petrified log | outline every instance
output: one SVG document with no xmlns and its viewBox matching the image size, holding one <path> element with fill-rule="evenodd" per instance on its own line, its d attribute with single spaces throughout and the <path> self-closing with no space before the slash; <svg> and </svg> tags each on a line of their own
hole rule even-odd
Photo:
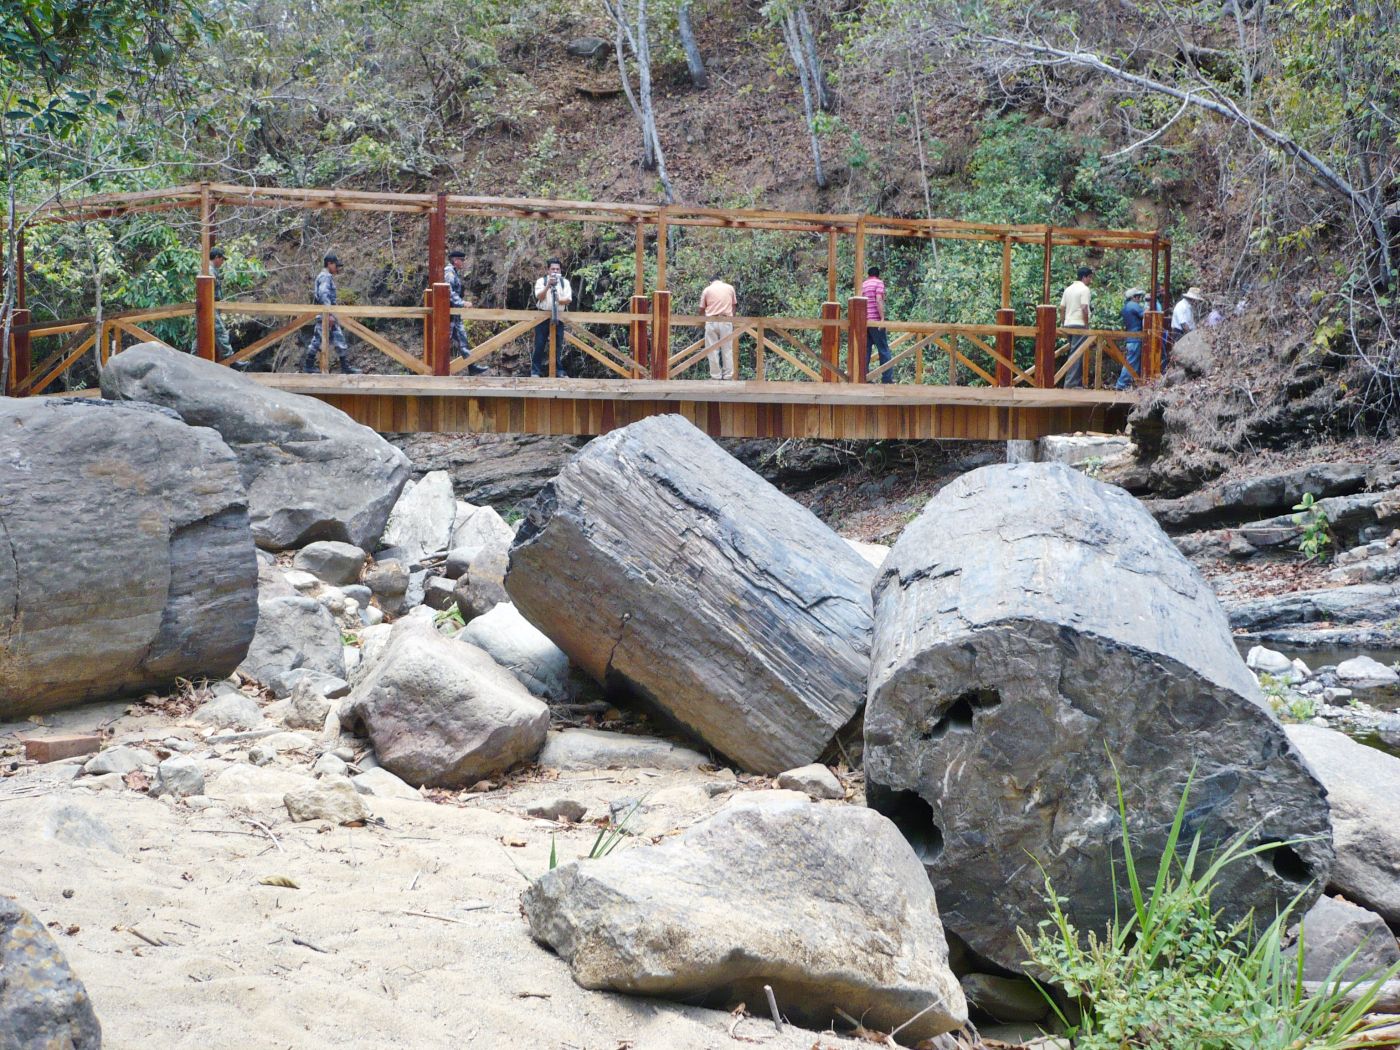
<svg viewBox="0 0 1400 1050">
<path fill-rule="evenodd" d="M 1110 860 L 1121 850 L 1114 766 L 1122 780 L 1135 854 L 1154 873 L 1178 802 L 1194 768 L 1183 852 L 1196 834 L 1207 852 L 1241 836 L 1249 843 L 1290 843 L 1226 867 L 1214 901 L 1232 921 L 1253 907 L 1266 916 L 1299 893 L 1304 911 L 1325 885 L 1333 854 L 1326 794 L 1265 704 L 1234 645 L 1223 613 L 1211 590 L 1134 498 L 1058 464 L 1022 464 L 974 470 L 942 490 L 896 543 L 875 584 L 875 629 L 865 728 L 868 803 L 895 819 L 920 853 L 936 889 L 945 925 L 983 956 L 1012 969 L 1026 959 L 1016 929 L 1031 931 L 1046 914 L 1041 864 L 1080 928 L 1104 928 L 1115 906 Z M 1120 865 L 1118 905 L 1130 907 Z"/>
<path fill-rule="evenodd" d="M 592 441 L 541 494 L 522 526 L 512 549 L 506 588 L 520 612 L 564 650 L 575 664 L 607 688 L 642 696 L 715 749 L 750 771 L 775 773 L 814 761 L 860 709 L 869 657 L 870 587 L 875 570 L 818 519 L 733 458 L 679 415 L 647 419 Z"/>
<path fill-rule="evenodd" d="M 187 426 L 171 411 L 154 407 L 81 399 L 0 399 L 0 721 L 165 685 L 180 677 L 223 677 L 237 667 L 250 645 L 257 619 L 257 561 L 235 455 L 213 430 Z"/>
</svg>

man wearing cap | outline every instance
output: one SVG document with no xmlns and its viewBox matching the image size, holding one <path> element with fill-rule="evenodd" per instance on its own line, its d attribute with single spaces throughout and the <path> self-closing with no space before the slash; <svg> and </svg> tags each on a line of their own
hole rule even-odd
<svg viewBox="0 0 1400 1050">
<path fill-rule="evenodd" d="M 322 327 L 329 316 L 330 341 L 337 354 L 341 372 L 347 374 L 357 374 L 362 371 L 350 364 L 347 353 L 348 347 L 345 335 L 335 316 L 322 314 L 317 320 L 303 365 L 303 372 L 314 373 L 319 371 L 318 360 L 321 347 Z M 323 269 L 315 280 L 312 302 L 318 305 L 331 306 L 337 305 L 338 295 L 335 279 L 340 263 L 335 253 L 328 253 L 323 260 Z"/>
<path fill-rule="evenodd" d="M 1203 301 L 1201 290 L 1197 287 L 1191 286 L 1173 308 L 1171 317 L 1169 338 L 1166 345 L 1168 350 L 1184 335 L 1197 327 L 1195 316 L 1195 305 Z M 1164 354 L 1163 366 L 1166 366 L 1166 358 Z"/>
<path fill-rule="evenodd" d="M 1127 291 L 1121 313 L 1121 323 L 1123 330 L 1132 333 L 1138 333 L 1138 337 L 1125 340 L 1124 347 L 1127 366 L 1121 370 L 1116 385 L 1117 390 L 1126 390 L 1134 381 L 1134 376 L 1141 377 L 1142 342 L 1141 335 L 1144 328 L 1145 307 L 1144 302 L 1146 291 L 1140 288 L 1131 288 Z"/>
<path fill-rule="evenodd" d="M 216 359 L 222 360 L 232 356 L 233 352 L 227 328 L 220 314 L 216 312 L 214 316 L 214 328 Z M 209 256 L 211 271 L 214 281 L 214 297 L 216 301 L 222 301 L 222 270 L 225 260 L 225 252 L 217 246 L 211 249 Z"/>
<path fill-rule="evenodd" d="M 469 307 L 470 303 L 464 297 L 464 285 L 462 274 L 464 270 L 466 256 L 464 251 L 457 249 L 449 253 L 449 262 L 445 269 L 443 280 L 448 286 L 451 306 L 455 308 Z M 453 316 L 451 320 L 451 356 L 460 357 L 468 356 L 470 349 L 463 317 Z M 478 363 L 468 366 L 467 372 L 472 375 L 485 374 L 488 370 L 485 365 Z"/>
<path fill-rule="evenodd" d="M 1094 271 L 1089 266 L 1079 266 L 1077 273 L 1077 279 L 1065 288 L 1059 310 L 1059 324 L 1065 328 L 1089 328 L 1091 314 L 1091 284 Z M 1082 356 L 1071 363 L 1065 375 L 1064 384 L 1065 389 L 1082 387 L 1083 361 Z M 1072 358 L 1086 338 L 1070 336 L 1069 341 L 1069 353 Z"/>
</svg>

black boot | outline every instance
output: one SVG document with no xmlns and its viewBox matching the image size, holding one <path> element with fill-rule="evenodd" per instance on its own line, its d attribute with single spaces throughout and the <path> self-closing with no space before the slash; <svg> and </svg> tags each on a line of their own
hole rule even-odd
<svg viewBox="0 0 1400 1050">
<path fill-rule="evenodd" d="M 479 363 L 468 365 L 467 371 L 469 375 L 480 375 L 487 374 L 489 370 L 487 366 Z"/>
<path fill-rule="evenodd" d="M 305 356 L 301 372 L 309 374 L 315 374 L 319 372 L 316 350 L 308 350 Z"/>
<path fill-rule="evenodd" d="M 344 374 L 362 374 L 362 370 L 354 366 L 345 358 L 340 358 L 340 371 Z"/>
</svg>

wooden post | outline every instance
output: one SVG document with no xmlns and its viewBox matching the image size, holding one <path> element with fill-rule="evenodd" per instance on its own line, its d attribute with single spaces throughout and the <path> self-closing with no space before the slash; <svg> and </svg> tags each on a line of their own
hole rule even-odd
<svg viewBox="0 0 1400 1050">
<path fill-rule="evenodd" d="M 1056 306 L 1041 303 L 1036 309 L 1035 386 L 1048 389 L 1055 385 L 1055 353 L 1057 318 Z"/>
<path fill-rule="evenodd" d="M 827 297 L 828 303 L 835 303 L 837 292 L 837 233 L 832 229 L 828 234 L 827 258 L 828 278 L 828 293 Z M 837 308 L 839 316 L 839 304 Z"/>
<path fill-rule="evenodd" d="M 1010 236 L 1003 237 L 1002 248 L 1001 296 L 1001 307 L 1003 311 L 1011 307 L 1012 251 Z"/>
<path fill-rule="evenodd" d="M 319 321 L 321 328 L 321 337 L 319 359 L 319 369 L 322 374 L 329 374 L 330 370 L 331 314 L 323 314 Z"/>
<path fill-rule="evenodd" d="M 635 233 L 634 292 L 634 298 L 644 297 L 645 289 L 645 263 L 644 224 L 638 219 L 634 224 Z"/>
<path fill-rule="evenodd" d="M 655 380 L 665 380 L 669 378 L 669 359 L 671 296 L 670 291 L 659 288 L 652 295 L 651 348 L 651 377 Z"/>
<path fill-rule="evenodd" d="M 1148 308 L 1152 309 L 1155 304 L 1157 293 L 1158 277 L 1159 233 L 1153 232 L 1150 252 L 1150 278 L 1147 299 Z"/>
<path fill-rule="evenodd" d="M 422 359 L 425 365 L 431 367 L 432 357 L 432 338 L 433 332 L 432 323 L 433 319 L 430 312 L 423 317 L 423 324 Z M 430 286 L 424 289 L 422 304 L 426 310 L 432 311 L 432 290 Z"/>
<path fill-rule="evenodd" d="M 1047 228 L 1044 239 L 1043 258 L 1043 287 L 1042 304 L 1049 304 L 1051 300 L 1052 236 L 1052 228 Z"/>
<path fill-rule="evenodd" d="M 1014 337 L 1011 331 L 999 331 L 996 338 L 998 353 L 1009 362 L 1014 361 Z M 1009 387 L 1013 385 L 1013 373 L 1010 365 L 999 361 L 995 369 L 996 387 Z M 1007 305 L 996 312 L 996 323 L 1000 326 L 1011 326 L 1015 324 L 1015 311 Z"/>
<path fill-rule="evenodd" d="M 629 325 L 629 341 L 631 354 L 642 370 L 648 368 L 650 355 L 648 323 L 643 320 L 633 320 Z M 645 314 L 651 312 L 651 301 L 645 295 L 637 294 L 632 297 L 629 308 L 633 314 Z M 634 369 L 634 378 L 642 378 L 641 370 Z M 642 228 L 639 223 L 638 230 Z"/>
<path fill-rule="evenodd" d="M 1161 373 L 1162 362 L 1161 357 L 1164 320 L 1165 315 L 1162 311 L 1150 310 L 1145 313 L 1144 318 L 1143 341 L 1141 351 L 1139 378 L 1144 381 L 1157 378 Z"/>
<path fill-rule="evenodd" d="M 215 361 L 215 327 L 214 292 L 215 278 L 207 273 L 196 276 L 195 283 L 196 355 L 207 361 Z"/>
<path fill-rule="evenodd" d="M 849 378 L 851 382 L 860 383 L 866 382 L 868 363 L 867 314 L 868 298 L 853 295 L 848 301 L 848 358 Z"/>
<path fill-rule="evenodd" d="M 209 276 L 211 271 L 210 254 L 213 243 L 211 218 L 212 212 L 209 185 L 208 181 L 200 183 L 201 263 L 200 276 Z"/>
<path fill-rule="evenodd" d="M 657 290 L 665 290 L 667 286 L 667 224 L 663 208 L 662 213 L 657 223 Z"/>
<path fill-rule="evenodd" d="M 431 290 L 431 337 L 429 349 L 429 364 L 434 376 L 446 376 L 450 374 L 450 350 L 451 304 L 450 289 L 444 278 L 447 263 L 446 232 L 447 221 L 446 194 L 439 192 L 434 209 L 429 213 L 429 278 Z"/>
<path fill-rule="evenodd" d="M 822 370 L 822 380 L 826 382 L 838 382 L 840 363 L 840 331 L 839 322 L 841 314 L 840 303 L 828 300 L 821 305 L 821 316 L 824 322 L 821 332 L 822 359 L 825 366 Z"/>
<path fill-rule="evenodd" d="M 855 238 L 854 295 L 859 297 L 865 276 L 865 220 L 863 215 L 857 219 Z"/>
</svg>

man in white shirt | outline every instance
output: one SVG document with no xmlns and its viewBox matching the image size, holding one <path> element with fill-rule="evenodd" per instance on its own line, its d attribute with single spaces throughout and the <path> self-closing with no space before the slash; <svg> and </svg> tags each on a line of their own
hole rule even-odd
<svg viewBox="0 0 1400 1050">
<path fill-rule="evenodd" d="M 1173 308 L 1170 324 L 1169 337 L 1166 344 L 1168 353 L 1164 353 L 1163 368 L 1167 363 L 1167 357 L 1171 348 L 1179 338 L 1198 327 L 1195 317 L 1195 305 L 1203 301 L 1199 287 L 1191 286 Z"/>
<path fill-rule="evenodd" d="M 1066 328 L 1089 328 L 1091 314 L 1091 284 L 1094 271 L 1089 266 L 1080 266 L 1077 272 L 1077 280 L 1068 285 L 1063 292 L 1059 312 L 1059 326 Z M 1065 389 L 1082 387 L 1083 357 L 1073 362 L 1066 373 L 1064 383 Z M 1072 357 L 1086 337 L 1073 337 L 1069 338 L 1069 352 Z"/>
<path fill-rule="evenodd" d="M 548 376 L 548 347 L 551 329 L 554 333 L 556 376 L 568 377 L 563 367 L 563 354 L 565 341 L 563 315 L 572 300 L 572 291 L 569 281 L 562 274 L 562 264 L 558 258 L 550 258 L 547 273 L 535 281 L 534 294 L 536 308 L 546 312 L 547 316 L 536 326 L 534 333 L 534 347 L 531 363 L 531 377 Z"/>
</svg>

